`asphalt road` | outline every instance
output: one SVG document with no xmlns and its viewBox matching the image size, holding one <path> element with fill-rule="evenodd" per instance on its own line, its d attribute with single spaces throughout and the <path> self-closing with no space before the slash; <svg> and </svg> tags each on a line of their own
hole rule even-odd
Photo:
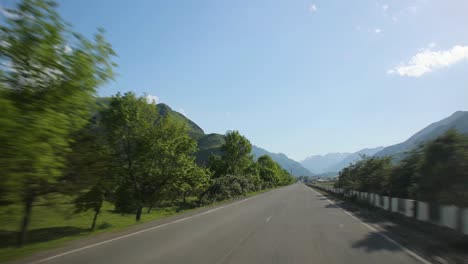
<svg viewBox="0 0 468 264">
<path fill-rule="evenodd" d="M 128 264 L 181 263 L 242 263 L 363 263 L 422 263 L 417 258 L 380 235 L 375 231 L 331 203 L 321 195 L 302 184 L 298 183 L 243 200 L 239 202 L 180 219 L 148 230 L 141 230 L 135 234 L 131 233 L 122 238 L 117 238 L 100 244 L 96 244 L 57 256 L 41 263 L 95 264 L 100 263 Z"/>
</svg>

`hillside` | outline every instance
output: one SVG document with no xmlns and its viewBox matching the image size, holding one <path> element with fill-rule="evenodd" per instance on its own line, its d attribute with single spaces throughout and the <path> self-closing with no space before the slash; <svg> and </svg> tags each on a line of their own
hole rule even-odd
<svg viewBox="0 0 468 264">
<path fill-rule="evenodd" d="M 190 135 L 197 140 L 199 150 L 196 154 L 196 162 L 201 165 L 206 165 L 210 155 L 221 155 L 221 146 L 225 143 L 224 135 L 213 133 L 209 134 L 205 134 L 203 130 L 195 123 L 183 115 L 173 110 L 165 104 L 157 104 L 159 113 L 163 115 L 168 115 L 178 121 L 186 124 L 189 129 Z M 268 155 L 280 165 L 284 169 L 296 176 L 309 176 L 313 175 L 299 163 L 290 159 L 285 154 L 277 154 L 269 152 L 259 147 L 253 146 L 252 154 L 257 158 L 262 155 Z"/>
<path fill-rule="evenodd" d="M 318 174 L 329 172 L 329 168 L 342 161 L 352 153 L 328 153 L 330 154 L 322 155 L 315 155 L 311 156 L 300 162 L 302 166 L 303 166 L 307 169 L 313 173 Z"/>
<path fill-rule="evenodd" d="M 374 155 L 378 157 L 389 156 L 393 156 L 398 160 L 402 158 L 406 152 L 417 147 L 427 141 L 432 140 L 436 138 L 444 133 L 450 129 L 454 129 L 460 133 L 468 134 L 468 111 L 458 111 L 450 116 L 437 122 L 431 124 L 418 132 L 409 138 L 404 142 L 387 147 Z"/>
<path fill-rule="evenodd" d="M 169 106 L 163 103 L 159 103 L 158 105 L 157 103 L 157 109 L 159 113 L 160 114 L 164 116 L 168 115 L 169 116 L 175 120 L 182 123 L 186 124 L 189 130 L 189 134 L 193 137 L 198 139 L 199 138 L 204 136 L 205 135 L 203 130 L 195 123 L 180 113 L 171 109 Z"/>
<path fill-rule="evenodd" d="M 221 155 L 221 147 L 224 143 L 225 142 L 224 135 L 213 133 L 205 135 L 204 135 L 197 140 L 199 150 L 196 155 L 196 160 L 198 164 L 202 165 L 206 165 L 209 157 L 211 154 L 216 155 Z"/>
<path fill-rule="evenodd" d="M 295 176 L 310 176 L 314 175 L 310 171 L 303 167 L 300 163 L 289 158 L 284 154 L 282 153 L 272 153 L 266 150 L 261 148 L 254 145 L 253 144 L 252 153 L 256 159 L 261 156 L 266 155 L 270 156 L 273 160 L 277 162 L 282 168 L 286 170 L 290 173 Z"/>
</svg>

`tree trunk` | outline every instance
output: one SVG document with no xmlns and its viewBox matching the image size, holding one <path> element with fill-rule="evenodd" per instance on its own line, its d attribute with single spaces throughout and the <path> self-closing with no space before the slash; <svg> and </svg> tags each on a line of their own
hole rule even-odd
<svg viewBox="0 0 468 264">
<path fill-rule="evenodd" d="M 95 228 L 98 216 L 100 212 L 100 208 L 96 208 L 98 209 L 95 209 L 95 212 L 92 223 L 90 230 L 92 231 L 96 229 Z"/>
<path fill-rule="evenodd" d="M 183 195 L 183 205 L 186 205 L 186 192 L 184 192 Z"/>
<path fill-rule="evenodd" d="M 153 207 L 154 206 L 149 206 L 146 213 L 149 214 L 151 211 Z"/>
<path fill-rule="evenodd" d="M 136 213 L 136 221 L 139 221 L 141 218 L 142 210 L 142 206 L 139 206 Z"/>
<path fill-rule="evenodd" d="M 20 247 L 25 243 L 27 235 L 27 233 L 30 221 L 33 203 L 35 198 L 33 194 L 29 194 L 24 200 L 24 212 L 22 222 L 21 221 L 20 231 L 18 235 L 17 246 Z"/>
</svg>

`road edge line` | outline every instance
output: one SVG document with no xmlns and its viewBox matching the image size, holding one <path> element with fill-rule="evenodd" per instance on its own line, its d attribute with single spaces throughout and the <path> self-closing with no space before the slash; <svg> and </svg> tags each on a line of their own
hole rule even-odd
<svg viewBox="0 0 468 264">
<path fill-rule="evenodd" d="M 28 263 L 33 264 L 41 263 L 67 255 L 80 251 L 112 242 L 136 235 L 163 227 L 180 222 L 188 220 L 195 217 L 210 213 L 221 209 L 247 201 L 257 196 L 256 194 L 255 196 L 249 197 L 239 201 L 214 208 L 204 212 L 189 216 L 176 220 L 166 223 L 155 226 L 141 230 L 128 234 L 110 239 L 82 247 L 59 254 L 32 262 Z"/>
<path fill-rule="evenodd" d="M 349 212 L 345 209 L 329 199 L 311 187 L 304 185 L 305 187 L 324 198 L 325 199 L 331 204 L 339 208 L 345 213 L 350 216 L 357 221 L 385 239 L 393 244 L 397 246 L 408 254 L 421 262 L 425 264 L 432 264 L 432 263 L 422 257 L 418 254 L 406 247 L 399 243 L 393 239 L 382 233 L 378 230 L 364 222 L 360 219 Z"/>
</svg>

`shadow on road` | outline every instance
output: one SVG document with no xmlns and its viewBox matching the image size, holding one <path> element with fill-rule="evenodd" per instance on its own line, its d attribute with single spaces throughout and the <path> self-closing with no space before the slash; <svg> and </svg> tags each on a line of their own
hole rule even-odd
<svg viewBox="0 0 468 264">
<path fill-rule="evenodd" d="M 360 240 L 353 243 L 353 248 L 361 248 L 365 250 L 367 252 L 371 252 L 383 250 L 392 251 L 397 251 L 402 250 L 401 248 L 392 243 L 390 243 L 383 238 L 380 234 L 390 235 L 389 232 L 373 232 L 371 233 L 370 233 L 364 238 Z"/>
<path fill-rule="evenodd" d="M 459 234 L 452 230 L 442 227 L 419 221 L 386 211 L 349 198 L 334 195 L 321 191 L 323 195 L 333 201 L 335 204 L 328 203 L 323 207 L 336 210 L 338 206 L 352 213 L 365 223 L 378 226 L 378 232 L 369 233 L 366 237 L 354 242 L 352 246 L 355 248 L 362 248 L 367 252 L 383 250 L 396 251 L 403 249 L 385 240 L 379 233 L 384 235 L 390 238 L 433 261 L 443 259 L 448 263 L 468 263 L 468 237 Z"/>
</svg>

